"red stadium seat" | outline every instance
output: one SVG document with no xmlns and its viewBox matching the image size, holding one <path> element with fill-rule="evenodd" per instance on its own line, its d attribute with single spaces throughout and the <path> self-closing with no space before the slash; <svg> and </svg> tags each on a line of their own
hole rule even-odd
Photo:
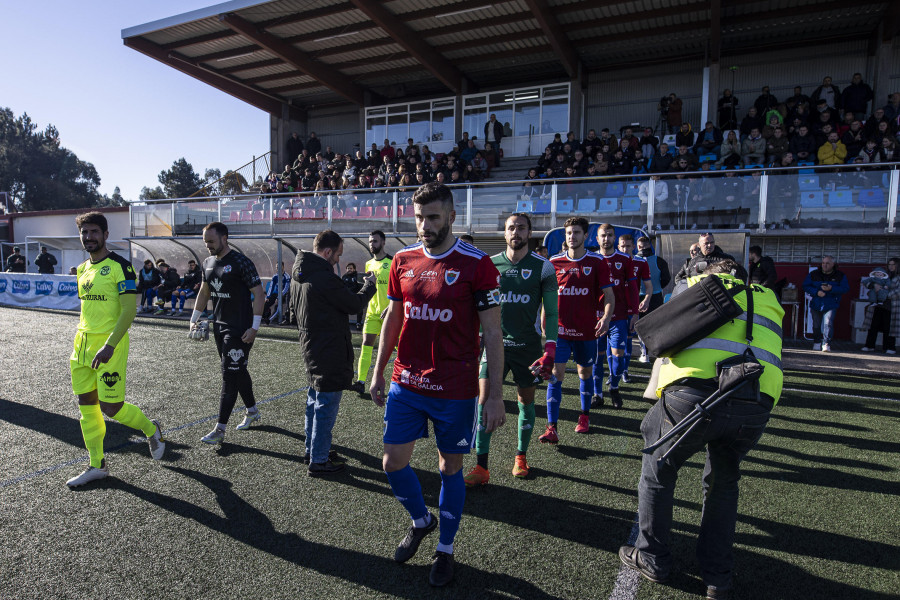
<svg viewBox="0 0 900 600">
<path fill-rule="evenodd" d="M 390 212 L 389 207 L 383 206 L 375 207 L 374 217 L 378 218 L 382 218 L 386 219 L 390 217 Z"/>
<path fill-rule="evenodd" d="M 237 222 L 240 221 L 241 215 L 240 211 L 231 211 L 229 219 L 229 221 L 233 222 Z"/>
<path fill-rule="evenodd" d="M 276 220 L 285 220 L 290 219 L 290 215 L 291 211 L 288 209 L 279 209 L 276 214 Z"/>
<path fill-rule="evenodd" d="M 369 218 L 373 217 L 373 207 L 360 207 L 358 210 L 358 217 L 363 218 Z"/>
<path fill-rule="evenodd" d="M 253 211 L 248 210 L 244 210 L 240 212 L 240 221 L 244 222 L 248 222 L 253 220 L 253 216 L 252 213 Z"/>
<path fill-rule="evenodd" d="M 302 211 L 302 218 L 307 219 L 314 219 L 318 218 L 317 210 L 310 208 L 303 208 Z"/>
<path fill-rule="evenodd" d="M 291 218 L 294 219 L 299 219 L 303 218 L 303 212 L 305 209 L 298 208 L 294 208 L 291 212 Z"/>
</svg>

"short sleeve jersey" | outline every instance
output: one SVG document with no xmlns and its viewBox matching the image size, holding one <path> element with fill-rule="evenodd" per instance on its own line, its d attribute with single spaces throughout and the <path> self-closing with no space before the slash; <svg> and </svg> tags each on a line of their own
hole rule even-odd
<svg viewBox="0 0 900 600">
<path fill-rule="evenodd" d="M 376 292 L 368 304 L 367 316 L 371 316 L 379 319 L 381 314 L 388 306 L 388 289 L 390 269 L 392 257 L 388 255 L 381 259 L 373 258 L 366 262 L 365 267 L 366 272 L 372 272 L 376 274 Z"/>
<path fill-rule="evenodd" d="M 89 259 L 76 268 L 79 298 L 81 302 L 81 312 L 78 328 L 78 332 L 108 334 L 113 331 L 121 311 L 119 296 L 123 294 L 137 294 L 136 274 L 130 262 L 114 252 L 110 252 L 104 259 L 95 263 Z"/>
<path fill-rule="evenodd" d="M 433 256 L 427 253 L 421 242 L 403 249 L 394 256 L 390 269 L 387 295 L 390 300 L 402 303 L 404 317 L 391 381 L 414 392 L 427 396 L 455 400 L 470 399 L 478 396 L 479 340 L 479 311 L 499 306 L 499 273 L 489 257 L 470 244 L 458 240 L 444 254 Z"/>
<path fill-rule="evenodd" d="M 203 281 L 209 285 L 215 323 L 222 327 L 235 330 L 242 333 L 252 325 L 252 305 L 250 289 L 262 284 L 253 262 L 243 254 L 231 249 L 222 259 L 212 256 L 205 259 L 203 265 Z"/>
<path fill-rule="evenodd" d="M 564 253 L 554 256 L 550 260 L 555 270 L 558 287 L 558 336 L 563 339 L 572 340 L 589 340 L 596 339 L 595 328 L 603 305 L 601 301 L 604 291 L 613 285 L 606 262 L 593 252 L 586 252 L 580 259 L 571 259 Z"/>
<path fill-rule="evenodd" d="M 651 281 L 651 275 L 648 261 L 644 257 L 638 256 L 632 256 L 631 258 L 633 266 L 634 280 L 634 284 L 639 295 L 643 297 L 643 282 Z"/>
<path fill-rule="evenodd" d="M 626 319 L 637 307 L 632 307 L 632 299 L 631 282 L 634 278 L 634 270 L 631 257 L 617 250 L 606 257 L 598 251 L 597 255 L 607 264 L 613 284 L 614 295 L 616 303 L 612 321 Z"/>
<path fill-rule="evenodd" d="M 505 251 L 490 257 L 499 272 L 500 279 L 501 317 L 504 343 L 504 347 L 528 347 L 540 342 L 541 336 L 535 328 L 535 324 L 543 299 L 557 303 L 557 285 L 555 272 L 551 263 L 536 253 L 530 253 L 517 263 L 511 263 Z M 548 339 L 555 340 L 554 332 L 549 332 Z"/>
</svg>

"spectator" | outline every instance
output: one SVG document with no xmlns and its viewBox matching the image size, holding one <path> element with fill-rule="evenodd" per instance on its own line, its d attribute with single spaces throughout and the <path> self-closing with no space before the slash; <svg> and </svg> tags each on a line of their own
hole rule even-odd
<svg viewBox="0 0 900 600">
<path fill-rule="evenodd" d="M 749 137 L 742 142 L 742 161 L 744 166 L 751 165 L 760 165 L 764 164 L 766 146 L 766 142 L 762 137 L 759 129 L 755 127 L 751 129 Z"/>
<path fill-rule="evenodd" d="M 538 254 L 544 258 L 547 259 L 549 258 L 549 250 L 546 246 L 542 245 L 538 245 L 534 250 L 534 252 Z"/>
<path fill-rule="evenodd" d="M 634 151 L 633 159 L 631 159 L 632 167 L 632 174 L 639 174 L 648 173 L 648 169 L 649 163 L 648 159 L 643 156 L 643 151 L 639 148 Z"/>
<path fill-rule="evenodd" d="M 69 275 L 76 275 L 77 277 L 77 267 L 73 266 L 71 266 L 69 270 Z"/>
<path fill-rule="evenodd" d="M 742 119 L 740 127 L 741 141 L 749 137 L 751 131 L 754 127 L 761 131 L 764 125 L 762 118 L 759 116 L 756 107 L 752 107 L 748 110 L 748 114 Z"/>
<path fill-rule="evenodd" d="M 343 470 L 345 465 L 331 450 L 332 430 L 336 419 L 343 390 L 349 388 L 353 381 L 354 355 L 347 315 L 361 313 L 376 291 L 374 274 L 365 278 L 365 285 L 355 294 L 350 292 L 334 272 L 343 250 L 343 241 L 337 233 L 327 229 L 316 236 L 313 252 L 299 250 L 292 270 L 291 305 L 298 322 L 300 349 L 309 379 L 305 426 L 305 439 L 310 476 L 324 476 Z"/>
<path fill-rule="evenodd" d="M 609 128 L 603 128 L 600 134 L 600 138 L 601 150 L 603 145 L 607 145 L 611 148 L 614 148 L 618 146 L 618 143 L 614 135 L 611 135 Z"/>
<path fill-rule="evenodd" d="M 394 161 L 396 156 L 396 151 L 391 145 L 389 139 L 385 139 L 382 147 L 380 151 L 381 158 L 388 157 L 392 161 Z"/>
<path fill-rule="evenodd" d="M 787 99 L 786 104 L 788 108 L 792 113 L 803 108 L 808 113 L 810 106 L 810 98 L 802 93 L 802 86 L 795 86 L 793 90 L 794 95 Z"/>
<path fill-rule="evenodd" d="M 471 162 L 474 158 L 477 152 L 474 140 L 469 139 L 465 147 L 461 146 L 460 159 L 463 164 L 467 164 Z"/>
<path fill-rule="evenodd" d="M 586 156 L 591 157 L 595 155 L 602 147 L 602 141 L 597 135 L 595 129 L 590 129 L 586 138 L 581 142 L 581 149 Z"/>
<path fill-rule="evenodd" d="M 321 141 L 317 137 L 315 132 L 311 130 L 307 141 L 305 147 L 308 151 L 309 155 L 314 157 L 318 153 L 322 151 Z"/>
<path fill-rule="evenodd" d="M 650 186 L 652 183 L 654 192 L 654 202 L 667 202 L 669 194 L 668 185 L 665 181 L 661 180 L 659 175 L 651 175 L 649 179 L 640 184 L 638 194 L 642 204 L 648 204 L 649 200 Z"/>
<path fill-rule="evenodd" d="M 423 145 L 421 153 L 421 162 L 428 164 L 435 160 L 435 154 L 431 151 L 427 145 Z"/>
<path fill-rule="evenodd" d="M 629 127 L 625 127 L 622 139 L 620 142 L 620 146 L 626 153 L 633 153 L 633 151 L 641 147 L 640 141 L 633 133 L 633 129 Z M 627 146 L 622 143 L 627 142 Z"/>
<path fill-rule="evenodd" d="M 674 133 L 678 127 L 680 127 L 683 122 L 682 109 L 683 111 L 683 103 L 681 99 L 677 97 L 675 93 L 670 93 L 668 103 L 667 119 L 669 128 L 669 133 Z"/>
<path fill-rule="evenodd" d="M 741 144 L 736 135 L 734 130 L 729 130 L 726 138 L 723 142 L 720 149 L 720 157 L 716 164 L 718 166 L 724 166 L 732 168 L 741 163 L 741 153 L 742 149 Z"/>
<path fill-rule="evenodd" d="M 881 148 L 879 149 L 878 162 L 896 162 L 900 157 L 898 154 L 894 140 L 890 137 L 884 136 L 881 141 Z"/>
<path fill-rule="evenodd" d="M 331 146 L 326 146 L 324 153 L 323 151 L 323 155 L 327 161 L 334 161 L 335 159 L 338 155 L 332 150 Z"/>
<path fill-rule="evenodd" d="M 894 257 L 888 260 L 887 269 L 882 271 L 883 276 L 863 278 L 861 283 L 870 290 L 869 295 L 870 304 L 866 308 L 863 329 L 867 330 L 867 339 L 862 351 L 866 352 L 875 351 L 878 333 L 882 332 L 883 338 L 882 344 L 885 352 L 891 355 L 896 354 L 896 339 L 900 334 L 900 271 L 897 266 L 900 262 L 900 258 Z"/>
<path fill-rule="evenodd" d="M 468 163 L 464 169 L 462 178 L 464 182 L 471 183 L 477 183 L 482 181 L 483 179 L 482 171 L 476 170 L 473 163 Z M 422 182 L 417 180 L 417 184 L 420 185 L 426 183 L 423 178 Z"/>
<path fill-rule="evenodd" d="M 180 316 L 183 314 L 185 301 L 196 296 L 202 284 L 202 273 L 195 260 L 191 259 L 188 263 L 188 268 L 179 286 L 175 288 L 171 298 L 171 312 L 172 316 Z M 180 305 L 176 313 L 176 302 Z M 194 307 L 199 310 L 200 307 Z M 206 307 L 202 307 L 205 311 Z"/>
<path fill-rule="evenodd" d="M 548 146 L 551 150 L 552 156 L 555 157 L 558 152 L 562 151 L 563 146 L 563 142 L 561 138 L 561 134 L 557 133 L 554 135 L 554 139 Z"/>
<path fill-rule="evenodd" d="M 304 147 L 304 145 L 297 132 L 295 130 L 291 135 L 286 144 L 287 152 L 287 161 L 291 164 L 298 159 Z"/>
<path fill-rule="evenodd" d="M 721 130 L 731 130 L 737 128 L 737 111 L 739 107 L 739 102 L 730 89 L 725 89 L 722 96 L 718 101 L 718 125 Z"/>
<path fill-rule="evenodd" d="M 574 131 L 568 131 L 566 140 L 564 144 L 568 144 L 571 148 L 571 153 L 575 153 L 573 152 L 581 147 L 581 143 L 575 136 Z M 503 134 L 506 136 L 506 133 Z"/>
<path fill-rule="evenodd" d="M 655 173 L 665 173 L 671 170 L 674 158 L 668 151 L 669 149 L 667 143 L 661 143 L 659 146 L 659 151 L 652 159 L 650 165 L 650 172 Z"/>
<path fill-rule="evenodd" d="M 767 256 L 763 256 L 761 247 L 757 245 L 749 247 L 749 279 L 751 283 L 763 286 L 773 290 L 777 280 L 777 271 L 773 259 Z"/>
<path fill-rule="evenodd" d="M 484 128 L 485 142 L 485 152 L 487 152 L 489 144 L 495 156 L 492 167 L 496 167 L 500 166 L 500 146 L 503 135 L 503 125 L 496 120 L 496 115 L 491 113 L 488 120 L 485 124 Z"/>
<path fill-rule="evenodd" d="M 174 292 L 181 285 L 181 279 L 178 274 L 176 269 L 164 262 L 159 265 L 159 269 L 161 274 L 161 282 L 156 288 L 157 304 L 158 308 L 154 314 L 159 315 L 166 314 L 165 304 L 169 302 Z"/>
<path fill-rule="evenodd" d="M 54 268 L 58 261 L 57 261 L 56 257 L 49 253 L 46 246 L 41 246 L 40 254 L 36 257 L 34 262 L 38 269 L 38 274 L 53 274 L 55 270 Z"/>
<path fill-rule="evenodd" d="M 783 127 L 779 126 L 774 129 L 773 136 L 769 138 L 766 144 L 766 156 L 767 164 L 777 163 L 781 162 L 782 156 L 789 151 L 790 142 L 784 134 Z"/>
<path fill-rule="evenodd" d="M 679 130 L 675 137 L 675 145 L 678 147 L 684 146 L 693 147 L 694 143 L 694 134 L 691 129 L 691 125 L 687 122 L 682 122 Z"/>
<path fill-rule="evenodd" d="M 814 120 L 810 127 L 812 134 L 818 138 L 821 136 L 821 141 L 817 144 L 820 145 L 827 139 L 827 135 L 833 131 L 835 131 L 835 122 L 832 113 L 829 111 L 824 111 L 818 114 L 818 119 Z M 829 129 L 825 130 L 827 126 Z"/>
<path fill-rule="evenodd" d="M 762 137 L 768 141 L 774 134 L 774 128 L 782 126 L 782 119 L 780 114 L 776 111 L 770 111 L 768 122 L 761 131 Z"/>
<path fill-rule="evenodd" d="M 618 149 L 613 155 L 612 159 L 609 162 L 608 169 L 608 173 L 612 175 L 627 175 L 631 174 L 632 168 L 631 162 L 629 158 L 625 156 L 622 150 Z"/>
<path fill-rule="evenodd" d="M 685 159 L 688 163 L 691 171 L 699 169 L 699 160 L 697 156 L 689 151 L 689 147 L 686 145 L 679 145 L 677 150 L 676 159 Z"/>
<path fill-rule="evenodd" d="M 149 312 L 153 310 L 153 306 L 156 293 L 156 287 L 160 284 L 162 280 L 160 271 L 154 265 L 152 260 L 148 259 L 144 261 L 143 267 L 138 273 L 138 279 L 137 290 L 141 295 L 140 308 L 140 312 Z"/>
<path fill-rule="evenodd" d="M 813 336 L 814 340 L 813 349 L 827 352 L 831 351 L 830 343 L 833 336 L 833 322 L 834 316 L 840 303 L 841 296 L 849 290 L 849 284 L 845 275 L 835 267 L 834 257 L 826 254 L 822 259 L 821 266 L 809 273 L 803 282 L 803 289 L 810 298 L 808 304 L 812 319 Z"/>
<path fill-rule="evenodd" d="M 552 165 L 556 158 L 556 154 L 552 150 L 549 144 L 544 150 L 544 152 L 539 158 L 537 162 L 537 166 L 540 170 L 544 170 Z"/>
<path fill-rule="evenodd" d="M 827 141 L 818 149 L 817 155 L 819 164 L 828 165 L 843 164 L 847 156 L 847 147 L 840 141 L 836 132 L 829 133 Z"/>
<path fill-rule="evenodd" d="M 696 154 L 714 154 L 718 156 L 723 142 L 723 136 L 721 130 L 715 127 L 712 121 L 707 121 L 704 130 L 700 132 L 697 137 L 697 141 L 693 149 Z"/>
<path fill-rule="evenodd" d="M 846 112 L 852 113 L 855 119 L 862 120 L 866 117 L 869 102 L 874 98 L 873 90 L 870 86 L 862 81 L 862 75 L 859 73 L 855 73 L 852 78 L 850 84 L 842 91 L 840 103 L 841 108 Z"/>
<path fill-rule="evenodd" d="M 574 169 L 576 176 L 583 176 L 587 169 L 588 161 L 581 150 L 579 149 L 575 151 L 572 161 L 570 163 Z"/>
<path fill-rule="evenodd" d="M 358 274 L 355 263 L 350 262 L 346 265 L 344 274 L 341 278 L 342 282 L 347 290 L 356 295 L 363 286 Z M 366 307 L 364 305 L 356 316 L 355 327 L 357 331 L 362 331 L 363 320 Z"/>
<path fill-rule="evenodd" d="M 889 121 L 896 124 L 900 118 L 900 92 L 894 92 L 889 97 L 889 102 L 883 107 L 884 115 Z"/>
<path fill-rule="evenodd" d="M 757 97 L 753 105 L 756 110 L 757 115 L 764 117 L 769 110 L 777 106 L 778 104 L 777 98 L 771 94 L 769 86 L 762 86 L 761 95 Z"/>
<path fill-rule="evenodd" d="M 647 159 L 651 159 L 655 156 L 659 143 L 659 139 L 655 136 L 654 136 L 650 127 L 645 127 L 642 136 L 639 140 L 639 145 L 643 154 Z M 592 152 L 589 156 L 594 156 Z"/>
<path fill-rule="evenodd" d="M 814 162 L 817 149 L 816 138 L 809 132 L 809 128 L 805 125 L 801 125 L 796 136 L 791 140 L 790 147 L 791 152 L 798 161 L 807 161 Z"/>
<path fill-rule="evenodd" d="M 859 120 L 854 119 L 845 133 L 841 136 L 841 140 L 847 149 L 848 157 L 857 157 L 865 145 L 865 139 L 863 135 L 862 125 Z"/>
<path fill-rule="evenodd" d="M 688 278 L 701 274 L 705 271 L 708 265 L 725 259 L 734 260 L 734 257 L 724 252 L 715 244 L 715 240 L 712 233 L 705 233 L 700 235 L 698 242 L 698 248 L 699 252 L 688 259 L 676 275 L 674 280 L 676 285 L 681 284 L 685 285 Z"/>
<path fill-rule="evenodd" d="M 6 272 L 25 273 L 27 262 L 25 257 L 20 252 L 20 247 L 14 246 L 12 254 L 7 257 L 7 265 Z"/>
<path fill-rule="evenodd" d="M 810 98 L 812 105 L 818 106 L 820 101 L 824 100 L 825 104 L 827 108 L 835 111 L 841 109 L 841 93 L 839 88 L 833 84 L 830 76 L 823 77 L 823 83 L 815 89 Z"/>
</svg>

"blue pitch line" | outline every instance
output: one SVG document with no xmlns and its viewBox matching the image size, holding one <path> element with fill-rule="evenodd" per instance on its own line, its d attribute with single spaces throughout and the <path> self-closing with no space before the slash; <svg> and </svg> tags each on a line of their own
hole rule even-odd
<svg viewBox="0 0 900 600">
<path fill-rule="evenodd" d="M 86 454 L 78 458 L 69 460 L 62 463 L 7 480 L 0 483 L 0 489 L 13 485 L 22 481 L 38 477 L 42 475 L 50 473 L 59 469 L 89 460 L 89 455 Z M 163 435 L 185 429 L 207 422 L 218 419 L 218 414 L 207 417 L 163 431 Z M 292 395 L 309 389 L 305 387 L 280 394 L 257 402 L 257 406 L 266 404 Z M 105 451 L 105 454 L 111 454 L 136 444 L 145 442 L 146 440 L 136 440 L 132 439 L 120 445 Z M 231 414 L 235 414 L 245 409 L 242 406 L 233 410 Z"/>
</svg>

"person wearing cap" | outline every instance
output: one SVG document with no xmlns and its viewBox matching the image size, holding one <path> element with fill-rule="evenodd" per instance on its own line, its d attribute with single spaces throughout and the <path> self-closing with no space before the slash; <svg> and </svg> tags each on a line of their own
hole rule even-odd
<svg viewBox="0 0 900 600">
<path fill-rule="evenodd" d="M 13 248 L 13 254 L 7 258 L 7 272 L 20 273 L 25 273 L 27 262 L 24 256 L 20 254 L 20 248 L 17 246 Z"/>
<path fill-rule="evenodd" d="M 38 273 L 43 274 L 54 274 L 54 268 L 58 261 L 53 255 L 49 254 L 48 250 L 46 246 L 42 246 L 41 251 L 34 261 L 36 266 L 38 267 Z"/>
</svg>

